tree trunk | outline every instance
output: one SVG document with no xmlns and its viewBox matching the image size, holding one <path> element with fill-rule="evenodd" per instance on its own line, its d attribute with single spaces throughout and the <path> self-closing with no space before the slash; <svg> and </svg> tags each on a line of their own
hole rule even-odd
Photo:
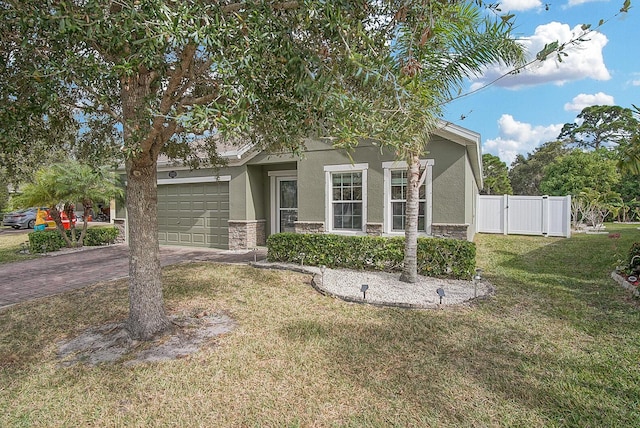
<svg viewBox="0 0 640 428">
<path fill-rule="evenodd" d="M 83 247 L 83 239 L 77 239 L 75 224 L 73 220 L 75 216 L 73 203 L 66 203 L 63 210 L 69 222 L 69 228 L 71 235 L 70 239 L 73 247 Z"/>
<path fill-rule="evenodd" d="M 57 230 L 60 235 L 64 240 L 68 248 L 72 248 L 72 243 L 67 234 L 62 223 L 61 212 L 53 205 L 50 209 L 49 213 L 56 225 Z"/>
<path fill-rule="evenodd" d="M 92 201 L 88 200 L 89 199 L 85 199 L 82 201 L 83 209 L 83 225 L 80 237 L 80 239 L 83 243 L 88 227 L 88 221 L 89 217 L 92 207 Z"/>
<path fill-rule="evenodd" d="M 129 262 L 129 309 L 128 330 L 132 337 L 139 340 L 148 340 L 163 330 L 170 324 L 164 309 L 159 254 L 157 215 L 157 173 L 155 164 L 143 166 L 137 165 L 133 162 L 128 162 L 127 169 L 127 194 L 126 205 L 128 210 L 130 255 Z"/>
<path fill-rule="evenodd" d="M 139 340 L 149 340 L 169 326 L 170 322 L 165 312 L 163 300 L 159 251 L 157 217 L 157 161 L 159 150 L 156 140 L 144 140 L 144 136 L 151 136 L 151 131 L 147 102 L 151 92 L 152 77 L 150 71 L 141 67 L 136 75 L 125 77 L 121 80 L 121 97 L 123 105 L 124 133 L 125 144 L 131 147 L 138 147 L 142 149 L 126 162 L 127 181 L 126 200 L 129 225 L 129 309 L 130 309 L 127 327 L 132 338 Z"/>
<path fill-rule="evenodd" d="M 409 283 L 414 283 L 418 281 L 417 266 L 417 249 L 418 227 L 419 203 L 420 167 L 419 156 L 416 154 L 411 154 L 408 158 L 408 171 L 407 184 L 405 236 L 405 248 L 404 265 L 400 280 Z"/>
</svg>

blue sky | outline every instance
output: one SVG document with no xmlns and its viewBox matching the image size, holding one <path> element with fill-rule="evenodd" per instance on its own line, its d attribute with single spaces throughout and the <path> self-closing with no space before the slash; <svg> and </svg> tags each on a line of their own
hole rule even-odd
<svg viewBox="0 0 640 428">
<path fill-rule="evenodd" d="M 543 143 L 555 140 L 564 124 L 574 121 L 583 108 L 592 105 L 618 105 L 631 108 L 631 104 L 640 105 L 640 7 L 632 7 L 628 13 L 615 17 L 625 0 L 562 0 L 558 2 L 534 0 L 506 0 L 501 2 L 502 13 L 509 11 L 515 14 L 515 34 L 527 46 L 530 56 L 534 56 L 545 44 L 557 40 L 564 42 L 580 31 L 581 24 L 591 24 L 594 29 L 601 19 L 611 19 L 601 27 L 585 36 L 589 40 L 567 51 L 569 55 L 560 63 L 553 57 L 515 76 L 510 76 L 476 93 L 452 102 L 446 108 L 443 119 L 480 133 L 483 141 L 483 152 L 497 155 L 509 166 L 518 153 L 527 154 Z M 475 89 L 506 71 L 497 65 L 489 68 L 481 77 L 468 82 L 465 92 Z"/>
</svg>

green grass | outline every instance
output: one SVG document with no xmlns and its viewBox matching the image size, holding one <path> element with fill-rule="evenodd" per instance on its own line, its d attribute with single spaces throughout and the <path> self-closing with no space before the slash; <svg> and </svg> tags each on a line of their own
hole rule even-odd
<svg viewBox="0 0 640 428">
<path fill-rule="evenodd" d="M 20 253 L 22 243 L 28 242 L 28 238 L 27 234 L 15 233 L 7 233 L 0 235 L 0 264 L 35 258 L 35 255 L 23 254 Z"/>
<path fill-rule="evenodd" d="M 618 240 L 604 235 L 576 235 L 570 239 L 490 235 L 478 235 L 478 264 L 496 288 L 496 295 L 471 307 L 433 311 L 411 311 L 350 304 L 316 294 L 302 274 L 203 263 L 174 266 L 164 270 L 166 306 L 171 313 L 196 313 L 204 309 L 225 312 L 238 322 L 237 329 L 215 340 L 215 344 L 185 359 L 137 366 L 112 365 L 61 367 L 56 363 L 57 340 L 74 336 L 86 328 L 125 318 L 127 310 L 126 281 L 101 284 L 72 293 L 10 307 L 0 312 L 0 426 L 312 426 L 377 427 L 400 426 L 469 427 L 507 426 L 528 427 L 633 427 L 640 426 L 640 314 L 637 301 L 608 277 L 631 243 L 640 240 L 640 232 L 635 227 L 609 225 L 608 230 L 622 233 Z"/>
</svg>

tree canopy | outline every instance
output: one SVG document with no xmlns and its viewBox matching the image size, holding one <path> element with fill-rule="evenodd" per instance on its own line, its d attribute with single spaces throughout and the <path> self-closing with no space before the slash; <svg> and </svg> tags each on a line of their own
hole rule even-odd
<svg viewBox="0 0 640 428">
<path fill-rule="evenodd" d="M 620 180 L 620 175 L 615 162 L 606 151 L 600 150 L 589 152 L 585 152 L 579 149 L 574 149 L 569 153 L 555 160 L 546 168 L 544 177 L 540 184 L 541 191 L 545 194 L 557 196 L 576 195 L 587 192 L 605 194 L 609 194 L 614 191 L 616 186 Z"/>
<path fill-rule="evenodd" d="M 542 195 L 540 188 L 540 183 L 543 179 L 545 175 L 545 167 L 550 164 L 558 158 L 570 152 L 561 141 L 551 141 L 543 144 L 530 153 L 525 156 L 519 154 L 512 163 L 508 174 L 514 194 L 521 195 Z"/>
<path fill-rule="evenodd" d="M 640 175 L 640 123 L 636 128 L 628 144 L 623 147 L 619 150 L 619 166 L 622 171 L 630 175 Z M 634 105 L 632 112 L 635 118 L 640 117 L 640 108 Z"/>
<path fill-rule="evenodd" d="M 482 158 L 483 164 L 484 186 L 480 193 L 484 194 L 491 195 L 514 194 L 512 188 L 508 175 L 508 169 L 506 163 L 500 160 L 498 156 L 487 154 L 483 154 Z"/>
<path fill-rule="evenodd" d="M 577 117 L 575 123 L 565 123 L 557 139 L 564 141 L 569 146 L 586 149 L 613 148 L 627 145 L 632 137 L 637 131 L 640 124 L 633 114 L 632 110 L 618 106 L 598 105 L 585 107 Z"/>
</svg>

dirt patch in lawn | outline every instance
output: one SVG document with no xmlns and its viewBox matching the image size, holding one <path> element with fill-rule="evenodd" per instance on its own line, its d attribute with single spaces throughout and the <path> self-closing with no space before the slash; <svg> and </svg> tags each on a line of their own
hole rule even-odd
<svg viewBox="0 0 640 428">
<path fill-rule="evenodd" d="M 133 340 L 130 336 L 123 323 L 114 323 L 88 329 L 80 335 L 72 339 L 58 342 L 58 356 L 61 365 L 68 366 L 79 364 L 93 365 L 123 361 L 125 365 L 132 365 L 151 362 L 167 361 L 186 357 L 198 351 L 204 347 L 213 345 L 217 336 L 231 331 L 235 328 L 236 322 L 226 315 L 209 313 L 205 311 L 193 316 L 178 315 L 169 317 L 173 326 L 152 341 L 144 342 Z"/>
</svg>

